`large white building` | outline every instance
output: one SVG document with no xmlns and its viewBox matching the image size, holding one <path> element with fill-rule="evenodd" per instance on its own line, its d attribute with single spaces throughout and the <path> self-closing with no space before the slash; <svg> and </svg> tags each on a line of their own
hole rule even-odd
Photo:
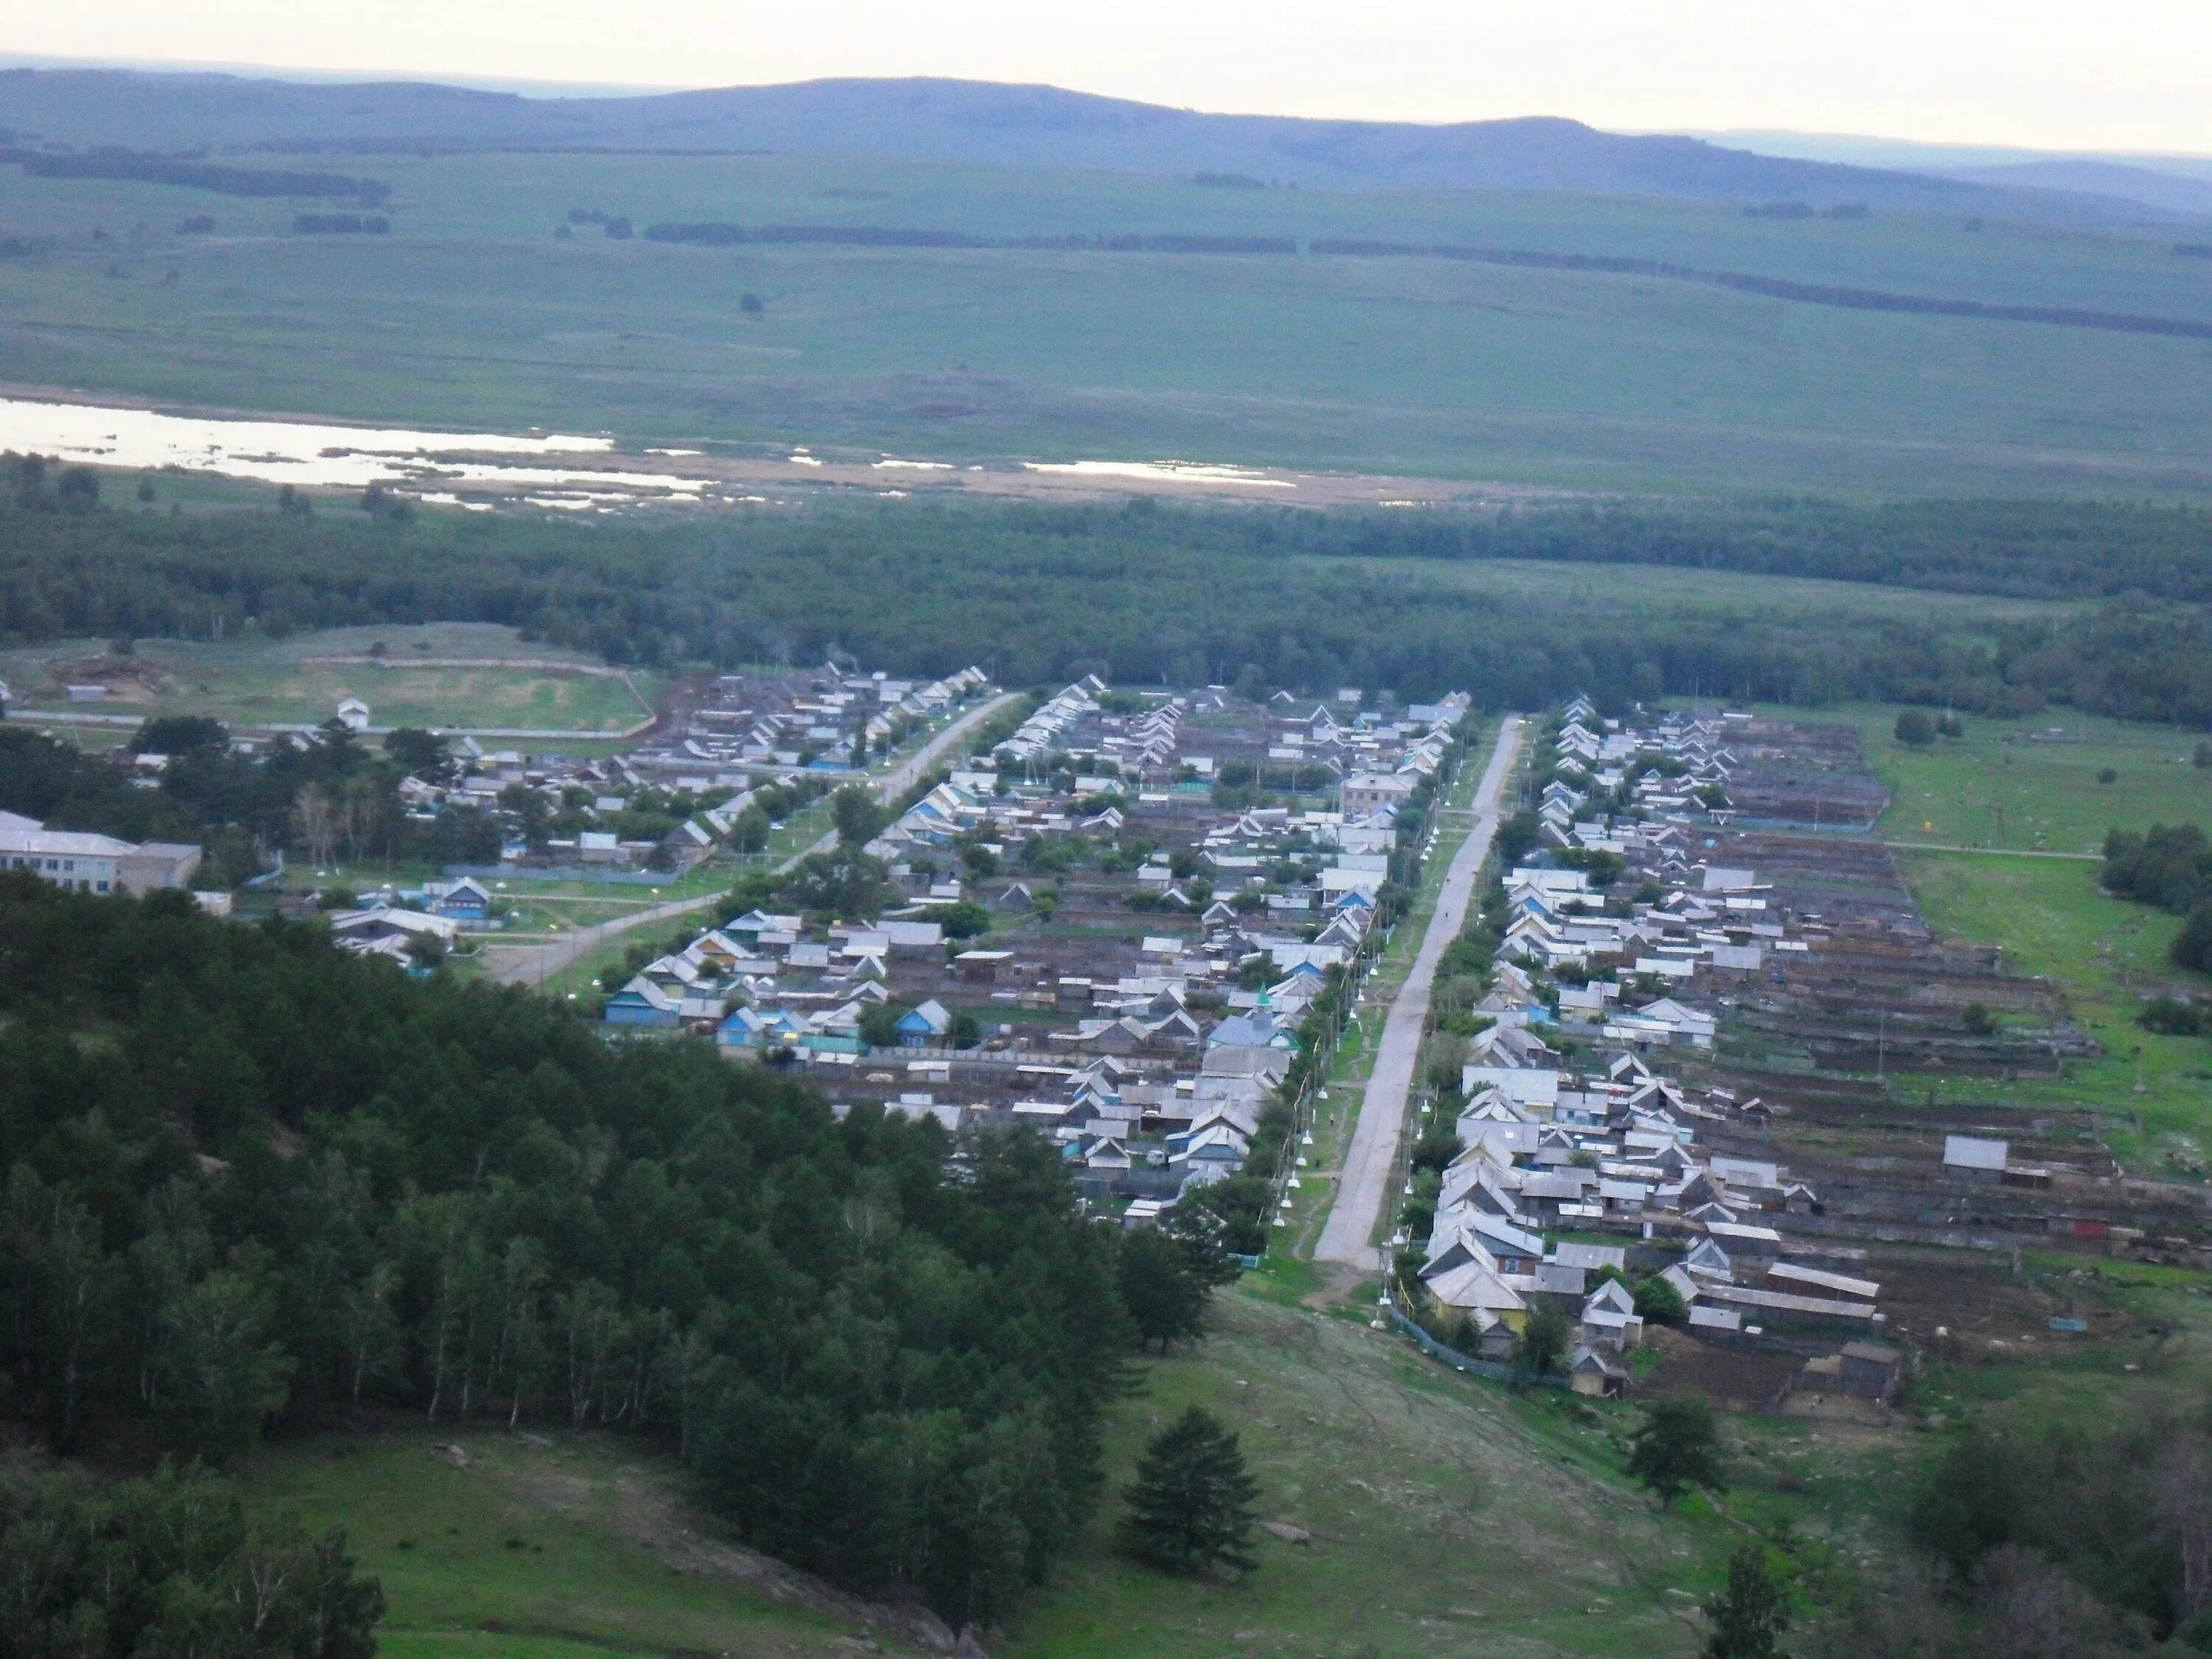
<svg viewBox="0 0 2212 1659">
<path fill-rule="evenodd" d="M 95 833 L 46 830 L 36 819 L 0 811 L 0 870 L 29 873 L 58 886 L 93 894 L 126 892 L 138 895 L 161 888 L 186 888 L 201 861 L 201 849 L 195 844 L 157 842 L 134 844 Z"/>
</svg>

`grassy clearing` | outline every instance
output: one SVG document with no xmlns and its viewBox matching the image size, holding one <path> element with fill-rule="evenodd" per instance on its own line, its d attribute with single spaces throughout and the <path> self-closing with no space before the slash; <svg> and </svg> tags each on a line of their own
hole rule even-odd
<svg viewBox="0 0 2212 1659">
<path fill-rule="evenodd" d="M 492 625 L 447 624 L 325 630 L 275 640 L 256 637 L 217 643 L 151 640 L 138 642 L 127 658 L 113 655 L 106 641 L 62 641 L 0 653 L 0 673 L 21 704 L 62 708 L 67 682 L 93 680 L 108 685 L 108 701 L 94 713 L 205 715 L 233 726 L 315 723 L 331 718 L 340 700 L 355 696 L 369 704 L 375 725 L 525 729 L 615 735 L 646 720 L 659 681 L 652 675 L 612 678 L 588 656 L 520 640 L 513 629 Z M 335 662 L 329 659 L 371 656 L 374 662 Z"/>
<path fill-rule="evenodd" d="M 243 1472 L 258 1505 L 295 1510 L 313 1530 L 343 1526 L 365 1571 L 382 1580 L 389 1607 L 379 1648 L 397 1659 L 566 1659 L 571 1655 L 663 1656 L 679 1652 L 805 1656 L 846 1655 L 860 1621 L 808 1605 L 794 1578 L 720 1542 L 700 1517 L 684 1510 L 670 1463 L 622 1443 L 568 1435 L 542 1447 L 487 1429 L 459 1434 L 418 1431 L 319 1438 L 262 1453 Z M 458 1443 L 470 1458 L 467 1468 L 452 1468 L 434 1449 Z"/>
<path fill-rule="evenodd" d="M 921 452 L 944 459 L 1168 455 L 1605 487 L 1820 487 L 1846 490 L 2208 490 L 2212 477 L 2190 441 L 2212 415 L 2212 349 L 2197 341 L 1808 307 L 1635 276 L 1510 269 L 1410 258 L 1255 258 L 785 246 L 717 250 L 552 234 L 571 206 L 656 219 L 933 228 L 992 236 L 1170 233 L 1436 241 L 1659 259 L 1804 281 L 1979 300 L 2201 317 L 2204 289 L 2162 240 L 1887 215 L 1857 222 L 1748 221 L 1729 204 L 1615 200 L 1522 192 L 1222 191 L 1161 179 L 829 158 L 531 155 L 322 157 L 393 183 L 395 234 L 366 240 L 290 235 L 294 204 L 218 200 L 171 186 L 0 177 L 0 224 L 48 249 L 0 269 L 0 378 L 222 405 L 440 423 L 611 428 L 641 444 L 701 438 Z M 212 211 L 216 234 L 175 234 L 182 216 Z"/>
<path fill-rule="evenodd" d="M 2197 735 L 2168 727 L 2116 720 L 2058 708 L 2029 719 L 2003 720 L 1964 716 L 1965 738 L 1917 751 L 1895 741 L 1893 707 L 1850 706 L 1835 714 L 1860 726 L 1865 756 L 1893 794 L 1893 803 L 1875 830 L 1889 840 L 2029 850 L 2097 852 L 2112 827 L 2140 830 L 2154 823 L 2212 820 L 2212 772 L 2192 765 Z M 2107 784 L 2100 775 L 2108 769 L 2117 775 Z"/>
</svg>

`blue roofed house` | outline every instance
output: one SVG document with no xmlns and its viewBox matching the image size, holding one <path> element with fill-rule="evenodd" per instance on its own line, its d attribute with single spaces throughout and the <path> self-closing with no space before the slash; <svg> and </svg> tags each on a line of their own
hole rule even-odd
<svg viewBox="0 0 2212 1659">
<path fill-rule="evenodd" d="M 492 899 L 490 891 L 473 878 L 463 877 L 446 885 L 443 891 L 436 895 L 428 907 L 433 913 L 458 921 L 481 921 L 488 919 Z"/>
<path fill-rule="evenodd" d="M 949 1035 L 953 1016 L 939 1003 L 932 998 L 900 1017 L 895 1026 L 899 1046 L 909 1048 L 941 1047 Z"/>
<path fill-rule="evenodd" d="M 680 1023 L 682 999 L 641 974 L 608 998 L 603 1016 L 608 1024 L 642 1028 L 673 1029 Z"/>
</svg>

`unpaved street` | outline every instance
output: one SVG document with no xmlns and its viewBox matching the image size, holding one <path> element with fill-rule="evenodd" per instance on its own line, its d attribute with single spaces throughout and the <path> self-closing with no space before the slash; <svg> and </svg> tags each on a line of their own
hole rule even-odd
<svg viewBox="0 0 2212 1659">
<path fill-rule="evenodd" d="M 1432 982 L 1440 957 L 1461 931 L 1477 876 L 1490 848 L 1498 821 L 1499 797 L 1520 744 L 1522 722 L 1510 714 L 1502 723 L 1498 742 L 1474 799 L 1476 823 L 1445 873 L 1437 905 L 1407 978 L 1390 1009 L 1364 1096 L 1336 1198 L 1315 1252 L 1316 1259 L 1367 1269 L 1377 1260 L 1371 1243 L 1393 1168 L 1428 1012 Z"/>
</svg>

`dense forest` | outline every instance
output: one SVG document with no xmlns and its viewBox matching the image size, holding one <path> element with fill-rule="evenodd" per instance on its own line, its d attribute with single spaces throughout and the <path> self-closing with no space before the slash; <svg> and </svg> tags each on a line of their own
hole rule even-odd
<svg viewBox="0 0 2212 1659">
<path fill-rule="evenodd" d="M 1227 682 L 1252 668 L 1265 683 L 1304 690 L 1353 683 L 1424 697 L 1464 688 L 1484 707 L 1534 706 L 1582 690 L 1612 698 L 1664 693 L 1808 702 L 1875 697 L 2021 714 L 2060 701 L 2100 713 L 2203 726 L 2212 712 L 2212 513 L 2122 504 L 1929 503 L 1875 508 L 1794 501 L 1675 507 L 1568 505 L 1498 514 L 1340 514 L 1158 505 L 823 504 L 802 514 L 585 525 L 503 515 L 370 517 L 352 512 L 167 514 L 101 508 L 73 472 L 22 483 L 21 469 L 0 512 L 0 641 L 126 635 L 206 639 L 339 624 L 477 619 L 642 664 L 805 660 L 836 646 L 897 672 L 942 672 L 978 659 L 1004 684 L 1036 684 L 1097 672 L 1120 684 Z M 1507 589 L 1474 600 L 1452 586 L 1448 566 L 1504 558 L 1787 574 L 2012 596 L 2105 599 L 2062 620 L 1950 635 L 1934 622 L 1850 618 L 1841 604 L 1815 612 L 1691 591 L 1676 602 L 1613 598 L 1600 570 L 1572 597 Z"/>
<path fill-rule="evenodd" d="M 517 991 L 457 986 L 341 954 L 313 924 L 214 922 L 175 892 L 135 901 L 65 894 L 19 875 L 0 882 L 0 1414 L 59 1451 L 127 1449 L 222 1459 L 276 1425 L 303 1426 L 396 1408 L 436 1423 L 600 1425 L 661 1437 L 696 1475 L 703 1498 L 763 1548 L 866 1589 L 916 1589 L 952 1622 L 987 1618 L 1070 1540 L 1097 1491 L 1100 1419 L 1139 1337 L 1186 1334 L 1220 1259 L 1202 1238 L 1147 1241 L 1141 1255 L 1084 1221 L 1053 1146 L 1022 1132 L 952 1142 L 938 1126 L 860 1106 L 840 1120 L 812 1090 L 690 1043 L 609 1044 L 562 1007 Z M 1190 1291 L 1158 1307 L 1164 1274 Z"/>
</svg>

